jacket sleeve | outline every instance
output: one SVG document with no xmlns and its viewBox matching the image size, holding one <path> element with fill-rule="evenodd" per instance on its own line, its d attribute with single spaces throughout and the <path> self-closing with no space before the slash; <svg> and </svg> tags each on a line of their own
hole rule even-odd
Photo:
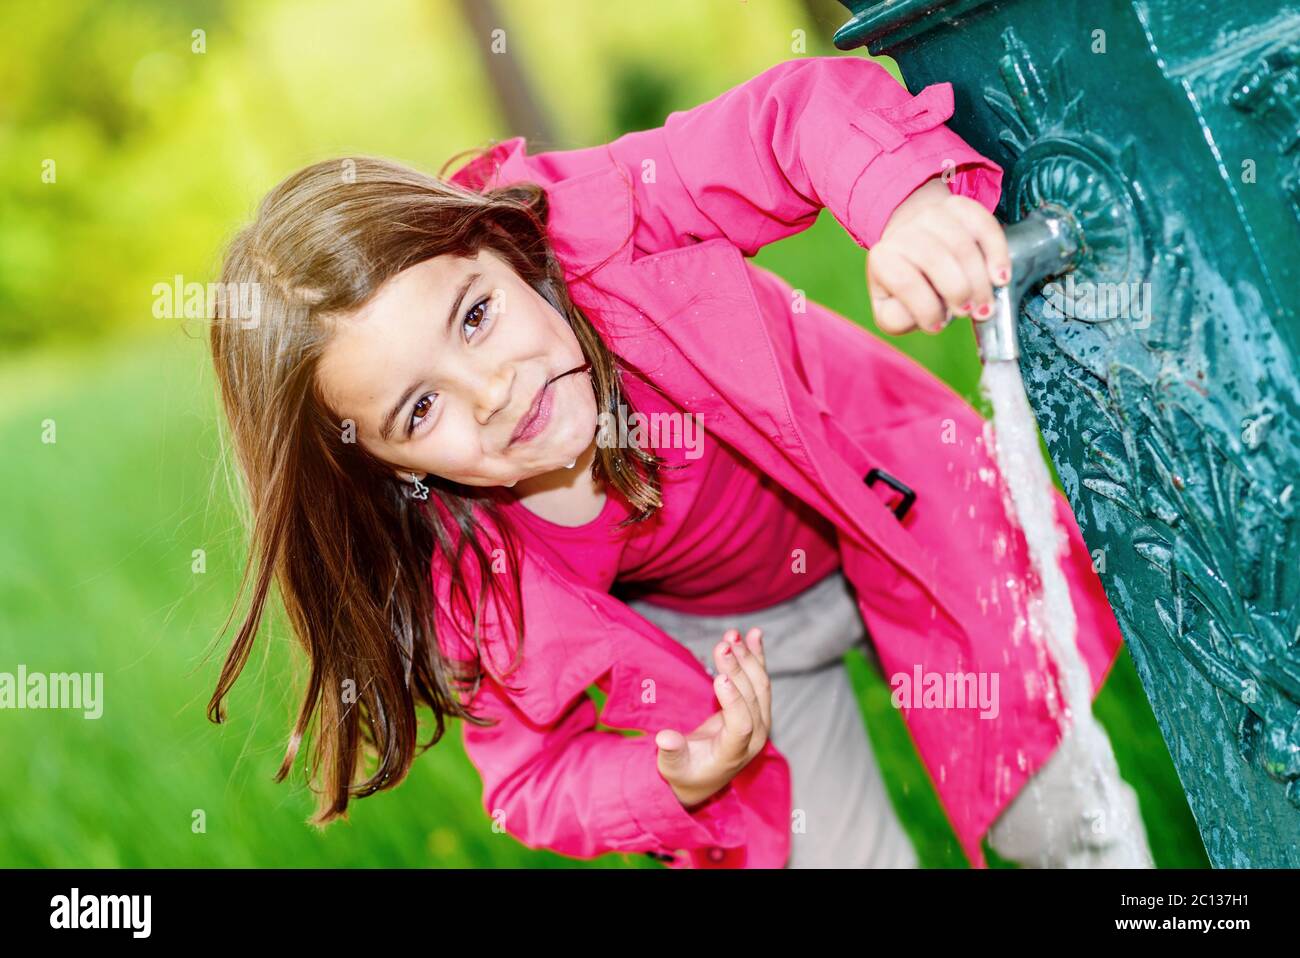
<svg viewBox="0 0 1300 958">
<path fill-rule="evenodd" d="M 672 857 L 680 849 L 743 846 L 746 842 L 746 810 L 733 782 L 687 811 L 657 768 L 657 747 L 651 734 L 626 735 L 597 727 L 596 704 L 582 683 L 564 683 L 564 705 L 543 724 L 537 711 L 520 705 L 528 689 L 548 688 L 547 694 L 562 694 L 547 676 L 551 669 L 581 668 L 564 660 L 566 648 L 555 630 L 533 630 L 517 667 L 503 673 L 519 648 L 505 638 L 508 607 L 494 600 L 482 603 L 480 650 L 475 653 L 469 611 L 452 602 L 446 558 L 436 553 L 431 564 L 437 642 L 445 663 L 476 664 L 486 670 L 471 698 L 459 677 L 454 684 L 456 694 L 472 715 L 489 720 L 488 726 L 461 720 L 463 749 L 481 777 L 483 807 L 494 824 L 530 848 L 545 849 L 578 858 L 591 858 L 607 852 L 649 852 Z M 564 620 L 567 608 L 553 603 L 567 593 L 551 591 L 525 549 L 519 573 L 525 619 Z M 473 561 L 462 562 L 461 574 L 471 596 L 482 589 L 481 574 Z M 508 547 L 491 522 L 478 517 L 487 550 Z M 440 503 L 434 504 L 446 529 L 453 518 Z"/>
<path fill-rule="evenodd" d="M 463 743 L 468 756 L 482 777 L 484 810 L 507 832 L 530 848 L 544 848 L 582 859 L 608 852 L 647 852 L 672 856 L 677 850 L 741 843 L 742 811 L 731 784 L 688 813 L 657 769 L 657 748 L 651 735 L 626 736 L 597 728 L 595 702 L 586 694 L 550 726 L 538 726 L 521 713 L 495 681 L 485 677 L 473 702 L 473 713 L 497 720 L 490 728 L 463 722 Z"/>
<path fill-rule="evenodd" d="M 942 124 L 954 113 L 951 83 L 932 84 L 913 96 L 877 63 L 854 55 L 799 58 L 780 63 L 697 107 L 670 114 L 661 128 L 626 134 L 608 145 L 614 159 L 630 173 L 638 206 L 637 246 L 647 253 L 684 246 L 699 240 L 726 237 L 749 257 L 768 243 L 806 229 L 826 207 L 859 245 L 867 249 L 877 242 L 891 214 L 910 193 L 932 177 L 943 176 L 951 192 L 974 198 L 992 212 L 998 201 L 1003 170 Z"/>
</svg>

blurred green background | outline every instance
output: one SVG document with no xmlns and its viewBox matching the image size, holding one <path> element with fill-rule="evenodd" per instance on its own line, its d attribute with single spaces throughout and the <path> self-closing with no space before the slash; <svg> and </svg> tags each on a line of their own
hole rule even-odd
<svg viewBox="0 0 1300 958">
<path fill-rule="evenodd" d="M 357 2 L 60 2 L 0 8 L 0 388 L 0 485 L 8 526 L 0 545 L 0 672 L 104 672 L 105 714 L 93 722 L 72 711 L 4 710 L 0 725 L 0 866 L 399 866 L 662 867 L 640 855 L 613 855 L 585 863 L 525 847 L 491 827 L 455 724 L 398 789 L 352 803 L 350 818 L 319 834 L 304 822 L 313 807 L 299 762 L 289 782 L 273 784 L 304 676 L 278 605 L 229 704 L 230 722 L 214 727 L 204 716 L 228 635 L 218 638 L 245 558 L 243 537 L 222 476 L 215 398 L 201 321 L 154 318 L 154 284 L 216 279 L 222 247 L 273 184 L 305 163 L 353 152 L 390 156 L 435 174 L 452 154 L 518 133 L 529 135 L 531 152 L 588 146 L 662 121 L 787 58 L 837 53 L 828 40 L 846 13 L 835 0 L 656 0 L 652 3 L 401 0 Z M 1171 761 L 1126 652 L 1099 697 L 1098 714 L 1112 736 L 1123 774 L 1137 788 L 1157 862 L 1161 867 L 1208 867 Z M 869 731 L 887 773 L 894 799 L 927 867 L 966 867 L 883 681 L 855 654 L 851 663 Z M 863 277 L 864 253 L 825 212 L 814 227 L 756 257 L 814 298 L 871 328 Z M 891 338 L 980 407 L 973 336 L 960 321 L 940 335 Z M 485 49 L 491 24 L 504 28 L 509 57 L 493 63 Z M 191 571 L 196 549 L 206 552 L 206 572 Z M 206 831 L 191 829 L 196 809 L 206 816 Z"/>
</svg>

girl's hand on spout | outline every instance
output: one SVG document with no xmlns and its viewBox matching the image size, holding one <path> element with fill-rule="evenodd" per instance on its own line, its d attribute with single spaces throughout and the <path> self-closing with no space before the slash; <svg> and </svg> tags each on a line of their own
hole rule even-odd
<svg viewBox="0 0 1300 958">
<path fill-rule="evenodd" d="M 729 783 L 763 748 L 767 740 L 771 723 L 771 690 L 761 639 L 761 629 L 752 628 L 742 641 L 736 629 L 728 630 L 713 652 L 718 672 L 713 684 L 721 708 L 687 736 L 673 729 L 662 729 L 656 736 L 659 770 L 683 805 L 689 808 L 702 802 Z"/>
<path fill-rule="evenodd" d="M 1004 229 L 993 214 L 973 198 L 952 194 L 939 178 L 931 179 L 914 191 L 892 213 L 878 242 L 870 249 L 865 273 L 876 326 L 894 336 L 918 328 L 934 334 L 944 328 L 954 315 L 970 316 L 977 321 L 987 320 L 993 313 L 993 286 L 1006 286 L 1010 279 L 1010 261 Z"/>
</svg>

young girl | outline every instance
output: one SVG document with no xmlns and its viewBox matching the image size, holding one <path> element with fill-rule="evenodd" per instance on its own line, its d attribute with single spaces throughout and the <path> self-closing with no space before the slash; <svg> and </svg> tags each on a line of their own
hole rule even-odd
<svg viewBox="0 0 1300 958">
<path fill-rule="evenodd" d="M 898 703 L 971 863 L 985 867 L 980 840 L 1026 865 L 1150 864 L 1143 837 L 1096 825 L 1101 785 L 1070 780 L 1083 761 L 1062 727 L 1055 673 L 1024 625 L 1033 580 L 1022 534 L 1004 517 L 1000 482 L 976 412 L 917 364 L 746 259 L 764 245 L 808 227 L 823 207 L 870 253 L 866 278 L 876 321 L 886 332 L 935 331 L 957 314 L 985 318 L 1011 267 L 995 208 L 1003 171 L 951 133 L 952 86 L 939 83 L 911 96 L 874 62 L 849 56 L 782 62 L 709 102 L 601 147 L 530 155 L 516 136 L 442 181 L 388 161 L 360 157 L 313 164 L 276 186 L 228 250 L 221 282 L 258 284 L 256 316 L 220 304 L 211 327 L 211 349 L 253 520 L 253 598 L 209 706 L 213 720 L 248 656 L 273 576 L 311 665 L 310 684 L 277 779 L 285 776 L 314 718 L 312 781 L 320 784 L 316 824 L 345 814 L 348 801 L 400 783 L 417 753 L 417 704 L 432 709 L 437 743 L 447 715 L 459 717 L 493 823 L 526 844 L 585 859 L 609 851 L 646 852 L 675 867 L 912 866 L 918 859 L 887 798 L 844 667 L 844 652 L 860 645 L 895 685 L 928 675 L 975 679 L 995 695 L 978 703 L 918 694 Z M 1081 650 L 1098 690 L 1121 640 L 1070 509 L 1057 495 Z M 591 686 L 607 697 L 598 717 Z"/>
</svg>

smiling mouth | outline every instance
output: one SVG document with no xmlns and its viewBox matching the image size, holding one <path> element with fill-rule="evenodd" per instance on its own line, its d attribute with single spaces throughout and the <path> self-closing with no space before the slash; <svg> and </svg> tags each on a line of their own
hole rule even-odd
<svg viewBox="0 0 1300 958">
<path fill-rule="evenodd" d="M 548 380 L 536 394 L 531 405 L 517 425 L 510 439 L 512 445 L 531 425 L 540 411 L 546 391 L 552 382 Z"/>
<path fill-rule="evenodd" d="M 545 396 L 546 391 L 553 383 L 566 376 L 591 369 L 589 361 L 580 365 L 559 374 L 546 381 L 535 396 L 532 403 L 513 432 L 508 445 L 512 445 L 518 440 L 519 436 L 528 430 L 540 412 Z"/>
</svg>

